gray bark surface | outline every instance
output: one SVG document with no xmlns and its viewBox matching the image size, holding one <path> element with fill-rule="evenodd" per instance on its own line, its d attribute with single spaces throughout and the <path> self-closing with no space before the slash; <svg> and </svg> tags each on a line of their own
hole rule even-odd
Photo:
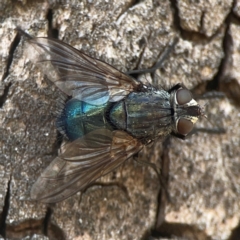
<svg viewBox="0 0 240 240">
<path fill-rule="evenodd" d="M 16 1 L 2 0 L 0 8 L 0 54 L 1 58 L 0 73 L 0 207 L 0 235 L 9 239 L 94 239 L 191 239 L 238 239 L 240 212 L 240 116 L 239 112 L 240 102 L 240 6 L 239 1 L 186 1 L 154 0 L 134 1 L 102 0 L 90 1 Z M 205 107 L 208 120 L 203 118 L 197 123 L 197 127 L 213 129 L 219 126 L 226 130 L 226 134 L 211 134 L 199 132 L 184 141 L 172 137 L 168 140 L 160 140 L 144 149 L 139 155 L 139 159 L 153 163 L 160 169 L 164 178 L 169 179 L 165 186 L 170 196 L 169 202 L 154 170 L 150 166 L 141 165 L 132 159 L 127 160 L 124 164 L 113 172 L 101 178 L 83 194 L 79 193 L 60 203 L 48 205 L 31 200 L 29 194 L 31 187 L 41 173 L 58 154 L 57 135 L 55 120 L 61 93 L 27 57 L 23 48 L 23 43 L 14 29 L 18 26 L 33 36 L 47 36 L 59 31 L 58 38 L 93 57 L 103 60 L 124 72 L 134 69 L 148 68 L 154 65 L 165 48 L 177 35 L 180 40 L 165 61 L 163 68 L 156 71 L 154 82 L 166 89 L 180 82 L 197 94 L 207 93 L 212 90 L 224 92 L 226 97 L 200 101 Z M 152 81 L 150 74 L 145 74 L 142 79 Z M 151 238 L 152 230 L 157 234 Z"/>
</svg>

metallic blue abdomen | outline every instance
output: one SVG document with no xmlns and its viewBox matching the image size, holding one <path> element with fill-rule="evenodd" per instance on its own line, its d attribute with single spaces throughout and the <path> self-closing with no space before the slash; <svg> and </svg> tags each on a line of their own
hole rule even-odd
<svg viewBox="0 0 240 240">
<path fill-rule="evenodd" d="M 102 104 L 104 105 L 98 106 L 92 105 L 76 99 L 70 99 L 65 105 L 63 110 L 61 114 L 57 120 L 57 127 L 59 131 L 71 141 L 82 137 L 86 134 L 94 130 L 101 128 L 106 128 L 112 130 L 112 127 L 108 123 L 105 118 L 105 111 L 107 104 Z"/>
</svg>

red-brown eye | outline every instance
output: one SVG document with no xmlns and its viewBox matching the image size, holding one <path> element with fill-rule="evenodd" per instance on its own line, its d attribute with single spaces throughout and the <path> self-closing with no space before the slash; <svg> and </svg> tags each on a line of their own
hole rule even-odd
<svg viewBox="0 0 240 240">
<path fill-rule="evenodd" d="M 190 91 L 186 89 L 181 89 L 177 91 L 176 96 L 177 101 L 179 105 L 183 105 L 189 102 L 193 99 L 192 95 Z"/>
<path fill-rule="evenodd" d="M 177 129 L 178 133 L 182 135 L 186 135 L 192 131 L 193 127 L 193 123 L 189 120 L 185 118 L 180 118 L 177 123 Z"/>
</svg>

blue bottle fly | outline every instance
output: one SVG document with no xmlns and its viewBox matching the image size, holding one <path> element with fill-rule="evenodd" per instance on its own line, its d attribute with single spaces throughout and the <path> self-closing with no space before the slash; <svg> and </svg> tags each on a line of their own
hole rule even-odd
<svg viewBox="0 0 240 240">
<path fill-rule="evenodd" d="M 142 149 L 144 145 L 170 134 L 183 139 L 190 133 L 199 117 L 203 115 L 202 109 L 193 98 L 191 92 L 181 84 L 176 85 L 167 91 L 163 89 L 158 89 L 150 85 L 145 85 L 141 82 L 119 71 L 108 64 L 93 58 L 59 40 L 47 38 L 34 38 L 19 30 L 27 39 L 30 44 L 37 50 L 37 61 L 44 66 L 44 70 L 50 80 L 65 94 L 70 98 L 63 107 L 57 121 L 57 128 L 65 137 L 68 141 L 62 153 L 51 162 L 33 186 L 31 192 L 31 198 L 49 203 L 63 200 L 77 192 L 83 190 L 91 183 L 100 177 L 108 173 Z"/>
</svg>

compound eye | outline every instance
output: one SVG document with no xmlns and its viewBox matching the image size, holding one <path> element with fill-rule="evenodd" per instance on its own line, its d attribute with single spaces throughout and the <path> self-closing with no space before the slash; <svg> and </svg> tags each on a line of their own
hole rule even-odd
<svg viewBox="0 0 240 240">
<path fill-rule="evenodd" d="M 186 89 L 179 89 L 176 94 L 176 98 L 179 105 L 183 105 L 188 103 L 189 102 L 193 99 L 192 95 L 190 91 Z"/>
<path fill-rule="evenodd" d="M 177 123 L 177 129 L 178 133 L 182 135 L 186 135 L 192 131 L 193 127 L 193 123 L 189 120 L 185 118 L 180 118 Z"/>
</svg>

